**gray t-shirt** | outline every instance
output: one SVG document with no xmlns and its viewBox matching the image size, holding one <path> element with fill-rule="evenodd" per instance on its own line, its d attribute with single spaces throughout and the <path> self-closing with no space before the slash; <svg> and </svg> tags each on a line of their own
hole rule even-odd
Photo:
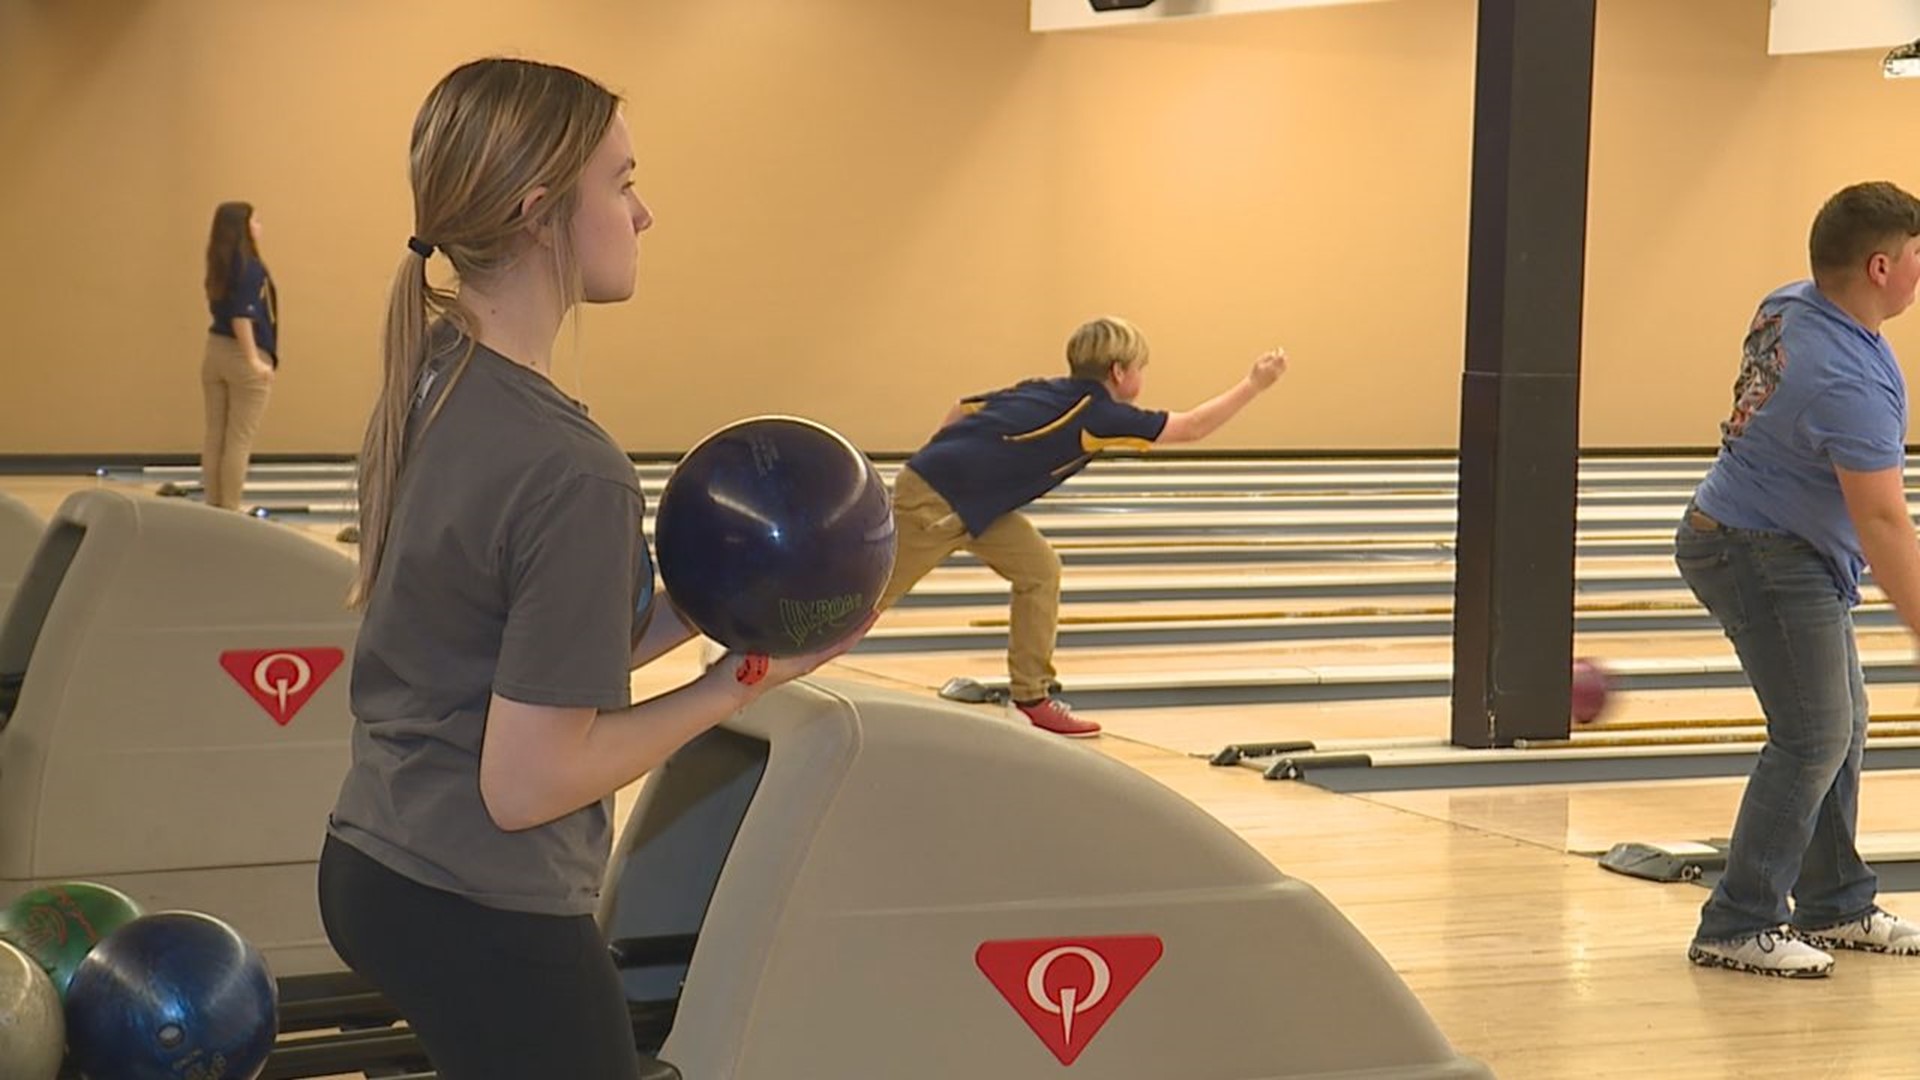
<svg viewBox="0 0 1920 1080">
<path fill-rule="evenodd" d="M 609 855 L 612 797 L 537 828 L 508 833 L 493 824 L 481 799 L 478 768 L 490 694 L 538 705 L 616 709 L 630 705 L 630 655 L 651 606 L 653 575 L 641 526 L 644 504 L 631 462 L 613 440 L 547 378 L 480 346 L 463 373 L 453 378 L 466 343 L 442 335 L 415 396 L 408 447 L 381 569 L 370 595 L 354 655 L 352 764 L 329 822 L 332 834 L 406 877 L 492 907 L 543 914 L 578 915 L 594 911 Z M 445 400 L 423 431 L 421 425 L 443 395 Z"/>
</svg>

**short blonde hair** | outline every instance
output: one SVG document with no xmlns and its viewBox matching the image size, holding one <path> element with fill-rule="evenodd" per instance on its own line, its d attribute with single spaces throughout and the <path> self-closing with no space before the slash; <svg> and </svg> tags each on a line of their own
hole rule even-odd
<svg viewBox="0 0 1920 1080">
<path fill-rule="evenodd" d="M 1145 362 L 1149 349 L 1143 334 L 1125 319 L 1109 316 L 1096 319 L 1079 327 L 1069 339 L 1066 350 L 1070 373 L 1073 377 L 1098 381 L 1106 379 L 1115 365 L 1126 368 Z"/>
</svg>

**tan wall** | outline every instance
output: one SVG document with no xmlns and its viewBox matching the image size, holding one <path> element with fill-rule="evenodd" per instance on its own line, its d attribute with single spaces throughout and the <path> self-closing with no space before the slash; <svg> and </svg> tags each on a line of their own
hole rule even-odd
<svg viewBox="0 0 1920 1080">
<path fill-rule="evenodd" d="M 638 180 L 660 223 L 644 240 L 640 299 L 587 313 L 575 361 L 557 371 L 630 450 L 677 450 L 729 418 L 775 409 L 817 416 L 876 451 L 912 449 L 956 395 L 1058 367 L 1062 338 L 1083 317 L 1110 310 L 1140 321 L 1156 348 L 1147 403 L 1183 407 L 1229 383 L 1259 348 L 1281 341 L 1295 354 L 1295 372 L 1212 445 L 1223 448 L 1427 448 L 1454 444 L 1463 331 L 1473 29 L 1472 0 L 1410 0 L 1075 34 L 1030 35 L 1026 0 L 566 0 L 545 6 L 313 0 L 0 0 L 0 400 L 0 453 L 192 451 L 200 435 L 197 367 L 205 325 L 198 270 L 211 208 L 226 197 L 256 202 L 282 296 L 285 367 L 259 448 L 303 452 L 352 450 L 373 388 L 382 298 L 409 228 L 404 149 L 410 117 L 431 82 L 463 58 L 502 51 L 574 64 L 624 91 L 641 159 Z M 1768 59 L 1765 6 L 1752 0 L 1608 0 L 1600 9 L 1583 438 L 1589 446 L 1705 444 L 1726 403 L 1740 331 L 1759 293 L 1801 272 L 1807 219 L 1825 193 L 1858 177 L 1912 178 L 1920 151 L 1904 138 L 1919 88 L 1881 81 L 1871 55 Z M 1920 318 L 1891 324 L 1894 346 L 1920 360 Z"/>
<path fill-rule="evenodd" d="M 1765 5 L 1737 0 L 1605 0 L 1600 6 L 1583 388 L 1583 443 L 1590 446 L 1708 444 L 1729 407 L 1739 345 L 1758 298 L 1780 283 L 1806 274 L 1806 238 L 1813 214 L 1834 190 L 1861 179 L 1888 179 L 1920 193 L 1920 147 L 1908 136 L 1920 98 L 1920 84 L 1883 79 L 1874 52 L 1768 58 Z M 1920 311 L 1885 327 L 1911 381 L 1920 370 Z"/>
</svg>

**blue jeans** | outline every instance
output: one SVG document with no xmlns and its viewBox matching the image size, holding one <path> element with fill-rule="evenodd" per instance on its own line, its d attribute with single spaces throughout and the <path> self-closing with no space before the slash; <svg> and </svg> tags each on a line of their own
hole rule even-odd
<svg viewBox="0 0 1920 1080">
<path fill-rule="evenodd" d="M 1676 564 L 1691 590 L 1716 618 L 1733 645 L 1766 717 L 1767 739 L 1750 776 L 1733 829 L 1726 872 L 1703 907 L 1696 941 L 1725 941 L 1789 923 L 1804 930 L 1822 928 L 1865 915 L 1874 905 L 1878 880 L 1856 851 L 1857 812 L 1863 748 L 1868 715 L 1865 687 L 1848 604 L 1822 556 L 1809 543 L 1790 535 L 1724 527 L 1690 508 L 1676 535 Z"/>
</svg>

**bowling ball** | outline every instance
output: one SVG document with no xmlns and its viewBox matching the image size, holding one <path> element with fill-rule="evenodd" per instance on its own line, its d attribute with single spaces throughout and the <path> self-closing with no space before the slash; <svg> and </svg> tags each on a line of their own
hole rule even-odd
<svg viewBox="0 0 1920 1080">
<path fill-rule="evenodd" d="M 210 915 L 173 910 L 139 918 L 114 931 L 90 953 L 75 972 L 67 995 L 66 1016 L 71 1063 L 90 1080 L 254 1080 L 263 1067 L 277 1037 L 277 986 L 261 954 L 231 927 Z"/>
<path fill-rule="evenodd" d="M 1591 723 L 1599 719 L 1607 707 L 1610 694 L 1610 682 L 1607 671 L 1598 662 L 1588 658 L 1578 658 L 1574 661 L 1572 675 L 1572 716 L 1575 721 L 1582 724 Z"/>
<path fill-rule="evenodd" d="M 0 1076 L 10 1080 L 56 1080 L 65 1055 L 66 1045 L 62 1002 L 49 977 L 39 963 L 8 942 L 0 941 Z"/>
<path fill-rule="evenodd" d="M 0 913 L 0 936 L 37 961 L 47 971 L 57 992 L 64 996 L 75 969 L 92 948 L 114 930 L 140 916 L 143 910 L 129 896 L 106 885 L 77 881 L 52 884 L 24 893 Z"/>
<path fill-rule="evenodd" d="M 713 433 L 689 451 L 671 475 L 659 501 L 654 541 L 662 582 L 678 610 L 702 633 L 731 649 L 782 657 L 816 651 L 847 635 L 872 612 L 892 573 L 896 530 L 886 485 L 868 459 L 845 438 L 825 426 L 796 417 L 768 416 L 741 421 Z"/>
</svg>

